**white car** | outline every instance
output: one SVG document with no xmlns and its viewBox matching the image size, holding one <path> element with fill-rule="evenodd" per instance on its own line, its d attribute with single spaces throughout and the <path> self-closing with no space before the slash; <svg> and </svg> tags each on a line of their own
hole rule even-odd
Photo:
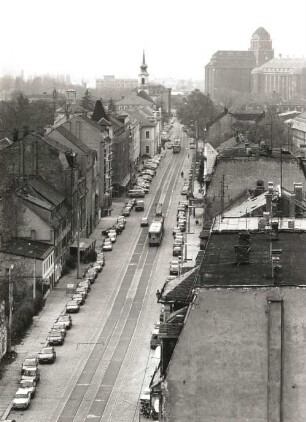
<svg viewBox="0 0 306 422">
<path fill-rule="evenodd" d="M 116 230 L 111 230 L 108 232 L 108 236 L 112 243 L 115 243 L 116 241 L 117 235 Z"/>
<path fill-rule="evenodd" d="M 112 243 L 110 239 L 105 239 L 103 244 L 102 246 L 102 250 L 105 251 L 112 251 Z"/>
<path fill-rule="evenodd" d="M 14 409 L 26 409 L 29 407 L 31 399 L 31 393 L 25 389 L 21 388 L 19 388 L 15 394 L 13 400 L 12 404 Z"/>
<path fill-rule="evenodd" d="M 99 273 L 102 272 L 103 266 L 102 260 L 101 262 L 95 262 L 91 265 L 91 269 L 92 268 Z"/>
<path fill-rule="evenodd" d="M 79 312 L 80 308 L 79 304 L 76 301 L 72 300 L 71 300 L 67 303 L 66 308 L 66 313 L 75 313 Z"/>
<path fill-rule="evenodd" d="M 30 393 L 32 399 L 33 398 L 34 398 L 36 390 L 36 382 L 37 381 L 28 379 L 29 380 L 21 380 L 19 384 L 19 389 L 25 390 Z"/>
</svg>

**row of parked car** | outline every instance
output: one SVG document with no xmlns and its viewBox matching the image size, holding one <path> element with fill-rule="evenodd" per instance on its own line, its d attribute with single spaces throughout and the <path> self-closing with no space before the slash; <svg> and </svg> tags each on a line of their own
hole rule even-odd
<svg viewBox="0 0 306 422">
<path fill-rule="evenodd" d="M 144 194 L 149 192 L 151 182 L 156 173 L 157 168 L 161 160 L 162 156 L 161 155 L 157 155 L 152 158 L 147 160 L 143 165 L 143 167 L 140 173 L 137 178 L 136 182 L 133 188 L 133 190 L 141 190 L 145 193 Z"/>
<path fill-rule="evenodd" d="M 102 231 L 102 235 L 105 236 L 104 240 L 102 244 L 102 252 L 107 251 L 112 251 L 113 247 L 112 245 L 116 242 L 118 234 L 119 236 L 125 228 L 126 224 L 126 220 L 124 215 L 122 215 L 117 218 L 116 224 Z"/>
<path fill-rule="evenodd" d="M 13 409 L 27 409 L 35 395 L 37 386 L 40 380 L 40 373 L 39 364 L 48 363 L 54 363 L 56 359 L 56 351 L 52 344 L 63 344 L 61 340 L 53 342 L 53 339 L 62 339 L 66 334 L 66 330 L 71 328 L 72 324 L 72 319 L 70 315 L 66 314 L 61 314 L 56 320 L 47 337 L 47 344 L 41 349 L 37 355 L 33 355 L 26 358 L 24 360 L 21 367 L 21 378 L 19 383 L 19 387 L 13 398 L 12 405 Z"/>
<path fill-rule="evenodd" d="M 72 295 L 65 308 L 65 313 L 59 315 L 49 332 L 46 338 L 46 344 L 37 355 L 30 356 L 24 359 L 21 369 L 21 378 L 18 389 L 13 398 L 12 405 L 13 409 L 27 409 L 31 401 L 35 396 L 37 385 L 40 380 L 40 373 L 39 364 L 48 363 L 54 363 L 56 359 L 56 352 L 54 346 L 63 345 L 64 343 L 67 331 L 72 327 L 72 318 L 70 313 L 74 313 L 79 312 L 80 308 L 84 303 L 90 290 L 98 275 L 102 270 L 105 264 L 104 252 L 100 252 L 97 256 L 97 260 L 89 266 L 84 275 L 84 278 L 75 286 L 71 292 Z"/>
</svg>

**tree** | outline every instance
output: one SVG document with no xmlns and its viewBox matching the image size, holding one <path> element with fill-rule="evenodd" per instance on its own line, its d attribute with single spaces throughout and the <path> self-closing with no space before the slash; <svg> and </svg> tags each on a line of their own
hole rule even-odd
<svg viewBox="0 0 306 422">
<path fill-rule="evenodd" d="M 200 90 L 196 89 L 186 98 L 184 98 L 182 102 L 178 104 L 177 115 L 182 124 L 188 127 L 193 134 L 199 138 L 204 138 L 207 124 L 215 118 L 217 111 L 213 102 L 210 97 L 203 94 Z"/>
<path fill-rule="evenodd" d="M 81 97 L 80 105 L 84 112 L 85 111 L 93 111 L 94 107 L 94 101 L 93 96 L 89 91 L 87 88 L 86 90 L 82 98 Z"/>
<path fill-rule="evenodd" d="M 111 113 L 116 111 L 116 107 L 112 98 L 111 98 L 108 105 L 108 111 Z"/>
</svg>

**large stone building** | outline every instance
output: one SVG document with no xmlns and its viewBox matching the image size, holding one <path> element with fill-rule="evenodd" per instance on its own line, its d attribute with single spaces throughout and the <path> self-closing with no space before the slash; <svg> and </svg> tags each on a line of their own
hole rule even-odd
<svg viewBox="0 0 306 422">
<path fill-rule="evenodd" d="M 274 57 L 274 51 L 272 48 L 272 42 L 268 33 L 264 28 L 258 28 L 252 36 L 250 49 L 247 51 L 217 51 L 212 57 L 210 61 L 205 68 L 205 90 L 210 95 L 213 100 L 221 100 L 232 95 L 242 93 L 250 93 L 252 84 L 251 72 L 254 68 L 263 64 Z"/>
<path fill-rule="evenodd" d="M 275 98 L 278 102 L 294 102 L 298 104 L 306 101 L 306 60 L 303 58 L 285 58 L 279 57 L 271 60 L 252 70 L 252 94 L 259 96 L 263 96 L 271 98 Z"/>
</svg>

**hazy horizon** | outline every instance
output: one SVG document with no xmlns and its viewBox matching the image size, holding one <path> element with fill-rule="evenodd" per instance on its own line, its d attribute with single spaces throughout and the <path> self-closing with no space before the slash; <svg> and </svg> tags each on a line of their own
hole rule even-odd
<svg viewBox="0 0 306 422">
<path fill-rule="evenodd" d="M 114 75 L 118 78 L 137 78 L 142 58 L 142 51 L 145 50 L 150 79 L 168 78 L 202 80 L 204 76 L 204 67 L 217 50 L 249 50 L 251 36 L 256 29 L 262 26 L 270 33 L 276 58 L 279 54 L 292 57 L 303 57 L 306 50 L 306 2 L 302 0 L 293 0 L 284 7 L 285 3 L 277 0 L 251 2 L 240 0 L 229 2 L 221 0 L 206 4 L 200 0 L 190 0 L 187 5 L 181 5 L 172 0 L 165 2 L 158 0 L 148 6 L 139 0 L 121 1 L 112 4 L 94 0 L 89 0 L 85 3 L 68 0 L 61 2 L 57 0 L 49 1 L 30 0 L 23 2 L 19 0 L 2 0 L 1 5 L 3 20 L 0 30 L 2 46 L 0 73 L 18 75 L 22 70 L 25 76 L 43 74 L 70 74 L 72 81 L 79 81 L 83 79 L 93 85 L 94 80 L 105 75 Z"/>
</svg>

